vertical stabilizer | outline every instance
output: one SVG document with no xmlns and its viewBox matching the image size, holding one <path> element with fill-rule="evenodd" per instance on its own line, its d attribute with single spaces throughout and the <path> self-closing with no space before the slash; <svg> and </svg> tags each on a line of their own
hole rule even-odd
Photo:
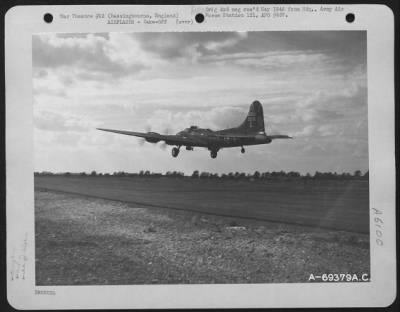
<svg viewBox="0 0 400 312">
<path fill-rule="evenodd" d="M 263 109 L 261 103 L 258 101 L 254 101 L 250 106 L 250 108 L 247 116 L 243 123 L 237 128 L 241 130 L 242 130 L 246 132 L 254 133 L 265 132 L 264 119 Z"/>
</svg>

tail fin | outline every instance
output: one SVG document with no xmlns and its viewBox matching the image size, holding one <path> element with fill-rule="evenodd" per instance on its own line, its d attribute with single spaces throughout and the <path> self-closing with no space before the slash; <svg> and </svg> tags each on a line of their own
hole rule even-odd
<svg viewBox="0 0 400 312">
<path fill-rule="evenodd" d="M 264 118 L 263 109 L 261 103 L 258 101 L 254 101 L 250 106 L 250 108 L 247 116 L 243 123 L 237 128 L 246 132 L 257 133 L 261 132 L 265 133 Z"/>
</svg>

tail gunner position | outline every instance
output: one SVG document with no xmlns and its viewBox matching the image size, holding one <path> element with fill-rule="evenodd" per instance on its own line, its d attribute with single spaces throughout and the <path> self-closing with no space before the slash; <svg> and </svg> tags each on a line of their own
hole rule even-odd
<svg viewBox="0 0 400 312">
<path fill-rule="evenodd" d="M 223 130 L 215 131 L 208 129 L 199 128 L 196 126 L 192 126 L 181 131 L 174 135 L 165 135 L 154 132 L 149 132 L 145 133 L 107 129 L 101 128 L 96 128 L 99 130 L 134 136 L 144 138 L 147 142 L 156 143 L 163 141 L 168 145 L 173 145 L 172 152 L 172 157 L 177 157 L 182 146 L 185 146 L 186 150 L 193 150 L 194 147 L 200 147 L 207 148 L 210 152 L 211 158 L 216 158 L 219 150 L 223 148 L 237 147 L 241 147 L 241 153 L 245 153 L 244 146 L 251 145 L 269 144 L 276 139 L 287 139 L 292 137 L 285 135 L 267 135 L 265 131 L 263 109 L 260 101 L 254 101 L 250 106 L 249 112 L 242 124 L 237 127 Z"/>
</svg>

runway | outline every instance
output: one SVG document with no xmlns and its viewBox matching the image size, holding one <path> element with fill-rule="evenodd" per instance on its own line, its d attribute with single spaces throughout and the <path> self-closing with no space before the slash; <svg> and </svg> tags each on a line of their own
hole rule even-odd
<svg viewBox="0 0 400 312">
<path fill-rule="evenodd" d="M 208 179 L 176 178 L 117 177 L 111 176 L 107 177 L 53 176 L 35 177 L 35 188 L 42 190 L 50 190 L 130 203 L 142 207 L 153 207 L 183 210 L 215 215 L 236 217 L 282 223 L 291 224 L 361 233 L 369 233 L 369 194 L 367 181 L 302 181 L 298 180 L 278 181 L 225 181 Z"/>
</svg>

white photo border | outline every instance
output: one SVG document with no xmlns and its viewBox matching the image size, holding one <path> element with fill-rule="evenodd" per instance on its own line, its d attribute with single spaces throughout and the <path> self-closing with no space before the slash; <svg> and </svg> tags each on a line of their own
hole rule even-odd
<svg viewBox="0 0 400 312">
<path fill-rule="evenodd" d="M 180 16 L 191 18 L 198 12 L 204 12 L 209 5 L 187 6 L 18 6 L 10 9 L 5 16 L 6 123 L 6 205 L 7 237 L 7 292 L 9 304 L 18 309 L 96 309 L 119 308 L 255 308 L 270 307 L 279 308 L 302 307 L 381 307 L 390 305 L 396 298 L 395 152 L 394 103 L 394 16 L 389 7 L 382 5 L 342 5 L 344 12 L 332 14 L 296 14 L 284 19 L 272 19 L 232 18 L 210 19 L 201 24 L 184 25 L 168 24 L 163 25 L 125 24 L 108 25 L 102 21 L 90 20 L 68 21 L 55 18 L 52 24 L 46 24 L 43 20 L 44 14 L 49 12 L 56 16 L 60 14 L 108 12 L 121 13 L 149 13 L 158 12 L 173 13 L 179 11 Z M 311 30 L 367 30 L 369 177 L 370 185 L 370 227 L 371 281 L 366 283 L 316 283 L 197 285 L 134 285 L 112 286 L 35 286 L 35 280 L 33 146 L 32 67 L 32 35 L 39 33 L 119 32 L 214 31 L 278 31 Z M 383 221 L 383 228 L 377 228 L 375 220 L 376 209 L 382 212 L 379 216 Z M 356 19 L 354 23 L 347 23 L 344 16 L 348 13 L 355 13 Z M 253 7 L 256 5 L 229 5 L 231 7 Z M 306 5 L 319 10 L 320 5 Z M 18 280 L 12 273 L 18 269 Z M 212 5 L 219 8 L 227 5 Z M 323 5 L 327 7 L 336 7 L 336 5 Z"/>
</svg>

